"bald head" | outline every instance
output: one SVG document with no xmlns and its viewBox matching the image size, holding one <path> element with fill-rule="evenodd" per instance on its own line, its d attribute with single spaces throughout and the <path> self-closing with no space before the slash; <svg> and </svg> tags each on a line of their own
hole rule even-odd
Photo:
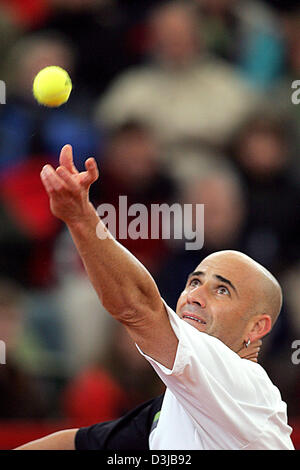
<svg viewBox="0 0 300 470">
<path fill-rule="evenodd" d="M 250 316 L 261 314 L 265 314 L 270 316 L 273 327 L 281 310 L 283 297 L 282 296 L 282 290 L 280 285 L 276 278 L 265 268 L 260 264 L 248 256 L 238 251 L 230 250 L 225 250 L 211 254 L 202 261 L 211 260 L 220 260 L 232 269 L 239 278 L 240 282 L 243 286 L 243 290 L 248 290 L 251 294 L 249 297 L 249 311 Z"/>
<path fill-rule="evenodd" d="M 205 258 L 188 277 L 186 285 L 177 302 L 176 311 L 179 316 L 198 330 L 206 333 L 217 338 L 234 351 L 238 352 L 245 343 L 257 341 L 269 333 L 280 312 L 282 301 L 282 294 L 280 285 L 271 273 L 248 256 L 237 251 L 226 250 L 214 253 Z"/>
</svg>

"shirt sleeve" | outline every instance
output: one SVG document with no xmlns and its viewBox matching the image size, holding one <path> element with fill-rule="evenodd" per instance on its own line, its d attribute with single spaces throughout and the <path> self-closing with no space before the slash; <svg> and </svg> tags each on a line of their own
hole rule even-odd
<svg viewBox="0 0 300 470">
<path fill-rule="evenodd" d="M 234 352 L 218 339 L 198 330 L 178 317 L 173 310 L 166 306 L 167 311 L 171 325 L 179 341 L 173 368 L 169 369 L 145 354 L 138 348 L 142 355 L 148 360 L 168 389 L 177 399 L 198 426 L 202 426 L 207 421 L 213 420 L 223 431 L 225 427 L 227 432 L 232 435 L 240 446 L 245 445 L 250 441 L 256 439 L 265 425 L 267 417 L 273 412 L 272 400 L 267 400 L 264 395 L 270 392 L 266 373 L 259 365 L 241 358 Z"/>
</svg>

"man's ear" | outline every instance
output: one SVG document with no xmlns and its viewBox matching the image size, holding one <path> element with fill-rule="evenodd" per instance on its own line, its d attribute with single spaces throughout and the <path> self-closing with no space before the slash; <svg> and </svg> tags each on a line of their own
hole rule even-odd
<svg viewBox="0 0 300 470">
<path fill-rule="evenodd" d="M 262 314 L 264 315 L 258 315 L 253 318 L 252 329 L 248 332 L 248 336 L 251 342 L 251 343 L 265 336 L 271 330 L 272 326 L 272 321 L 270 316 L 266 314 Z"/>
</svg>

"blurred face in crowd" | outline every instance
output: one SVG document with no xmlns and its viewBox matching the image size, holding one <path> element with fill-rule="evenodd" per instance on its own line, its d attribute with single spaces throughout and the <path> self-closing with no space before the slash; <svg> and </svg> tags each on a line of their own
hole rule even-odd
<svg viewBox="0 0 300 470">
<path fill-rule="evenodd" d="M 262 337 L 269 332 L 279 313 L 282 301 L 281 289 L 278 283 L 272 275 L 260 265 L 244 254 L 233 251 L 221 251 L 213 254 L 204 259 L 189 276 L 184 290 L 178 300 L 176 311 L 179 317 L 197 329 L 219 339 L 234 351 L 238 351 L 248 339 L 252 342 Z"/>
<path fill-rule="evenodd" d="M 300 24 L 300 18 L 298 18 L 298 31 L 293 35 L 291 40 L 290 45 L 288 52 L 289 63 L 292 70 L 295 74 L 299 74 L 300 72 L 300 34 L 299 30 Z"/>
<path fill-rule="evenodd" d="M 55 64 L 65 69 L 70 73 L 72 72 L 73 64 L 73 54 L 67 44 L 63 40 L 43 38 L 37 36 L 24 41 L 17 45 L 15 52 L 16 56 L 14 62 L 18 64 L 15 79 L 17 86 L 17 91 L 29 96 L 31 96 L 28 91 L 32 89 L 33 78 L 44 67 Z"/>
<path fill-rule="evenodd" d="M 168 65 L 175 66 L 182 66 L 187 64 L 195 58 L 197 51 L 197 25 L 195 19 L 189 11 L 182 7 L 175 5 L 162 8 L 155 12 L 150 21 L 150 41 L 154 55 L 162 62 Z"/>
<path fill-rule="evenodd" d="M 245 133 L 239 144 L 238 156 L 238 160 L 247 171 L 254 176 L 261 177 L 271 176 L 278 173 L 287 163 L 287 150 L 285 145 L 281 138 L 273 132 L 269 131 L 265 131 L 257 129 Z"/>
<path fill-rule="evenodd" d="M 225 14 L 232 9 L 237 0 L 195 0 L 195 3 L 198 3 L 205 11 L 215 15 L 220 15 Z"/>
<path fill-rule="evenodd" d="M 10 306 L 0 305 L 0 339 L 5 342 L 6 347 L 8 351 L 13 348 L 17 345 L 20 333 L 22 328 L 21 323 L 21 316 L 19 311 L 14 306 Z"/>
<path fill-rule="evenodd" d="M 215 174 L 201 181 L 194 182 L 188 189 L 185 202 L 192 203 L 194 207 L 196 203 L 204 204 L 204 218 L 205 222 L 204 229 L 204 234 L 205 246 L 215 250 L 234 242 L 240 231 L 241 225 L 244 219 L 244 205 L 242 195 L 236 181 L 232 178 L 226 177 L 221 174 Z"/>
<path fill-rule="evenodd" d="M 129 186 L 132 184 L 139 185 L 143 185 L 147 179 L 152 177 L 157 168 L 158 150 L 156 142 L 150 133 L 145 130 L 136 128 L 121 132 L 113 138 L 109 145 L 107 164 L 109 169 L 119 180 L 123 181 Z"/>
</svg>

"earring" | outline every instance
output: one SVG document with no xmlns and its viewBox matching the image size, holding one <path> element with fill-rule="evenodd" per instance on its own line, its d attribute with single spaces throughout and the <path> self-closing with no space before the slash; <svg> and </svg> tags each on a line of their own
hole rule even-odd
<svg viewBox="0 0 300 470">
<path fill-rule="evenodd" d="M 247 342 L 245 340 L 244 343 L 245 347 L 248 348 L 250 344 L 251 341 L 250 340 L 249 338 Z"/>
</svg>

